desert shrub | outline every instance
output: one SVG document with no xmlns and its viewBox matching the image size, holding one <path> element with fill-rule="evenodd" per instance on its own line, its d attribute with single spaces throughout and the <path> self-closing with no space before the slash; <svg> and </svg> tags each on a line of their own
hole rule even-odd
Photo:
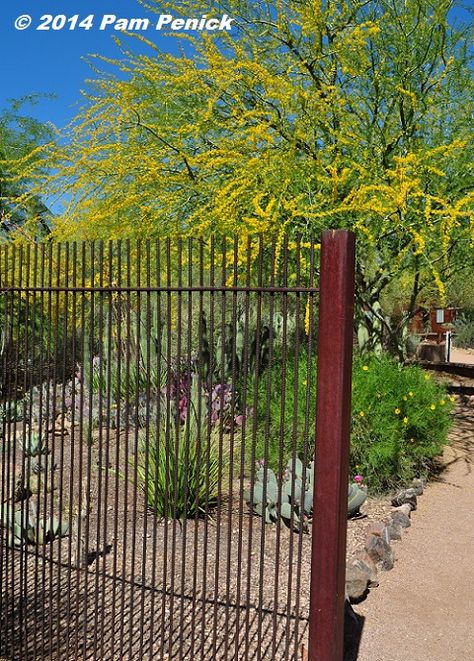
<svg viewBox="0 0 474 661">
<path fill-rule="evenodd" d="M 247 438 L 246 455 L 249 467 L 253 465 L 253 461 L 264 458 L 270 467 L 279 474 L 284 468 L 295 447 L 299 458 L 307 462 L 314 452 L 314 440 L 316 393 L 316 359 L 314 355 L 309 356 L 304 347 L 298 358 L 290 357 L 284 362 L 277 359 L 261 378 L 258 384 L 250 383 L 248 389 L 248 404 L 252 405 L 256 416 L 255 439 Z M 257 388 L 257 405 L 253 406 L 255 388 Z M 280 437 L 283 441 L 280 449 Z M 253 429 L 250 422 L 248 428 Z"/>
<path fill-rule="evenodd" d="M 474 311 L 470 311 L 459 315 L 454 324 L 454 343 L 456 347 L 467 349 L 470 348 L 474 348 Z"/>
<path fill-rule="evenodd" d="M 353 366 L 351 455 L 351 474 L 361 473 L 372 491 L 383 491 L 406 482 L 416 475 L 427 475 L 434 457 L 440 453 L 446 441 L 451 422 L 452 397 L 448 397 L 445 387 L 416 365 L 404 366 L 385 355 L 380 356 L 355 356 Z M 280 473 L 294 450 L 303 461 L 309 461 L 314 451 L 314 425 L 316 406 L 316 360 L 302 351 L 298 361 L 288 360 L 286 366 L 276 363 L 258 386 L 258 403 L 255 408 L 256 432 L 253 450 L 251 439 L 247 440 L 246 455 L 249 467 L 253 452 L 256 460 L 263 459 L 276 472 Z M 285 370 L 285 392 L 282 396 L 282 370 Z M 267 378 L 271 383 L 271 389 L 267 389 Z"/>
<path fill-rule="evenodd" d="M 129 461 L 136 473 L 136 484 L 145 494 L 147 505 L 157 516 L 170 519 L 194 518 L 209 514 L 217 506 L 219 491 L 222 486 L 222 466 L 226 455 L 218 428 L 212 425 L 203 394 L 199 395 L 195 386 L 192 395 L 184 422 L 177 414 L 164 415 L 158 427 L 150 430 L 148 434 L 142 432 L 139 437 L 138 454 Z"/>
<path fill-rule="evenodd" d="M 379 357 L 355 357 L 353 368 L 351 458 L 351 471 L 363 474 L 372 491 L 383 491 L 400 483 L 405 483 L 414 476 L 427 474 L 434 457 L 440 453 L 446 441 L 451 422 L 450 414 L 454 398 L 447 395 L 446 388 L 417 366 L 404 366 L 385 356 Z"/>
</svg>

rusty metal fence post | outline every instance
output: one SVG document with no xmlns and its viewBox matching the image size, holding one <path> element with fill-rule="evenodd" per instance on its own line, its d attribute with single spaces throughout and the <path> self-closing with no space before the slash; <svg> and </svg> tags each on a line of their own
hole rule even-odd
<svg viewBox="0 0 474 661">
<path fill-rule="evenodd" d="M 345 562 L 347 527 L 347 501 L 351 399 L 351 380 L 353 329 L 355 243 L 353 232 L 341 231 L 323 231 L 321 242 L 320 302 L 319 313 L 315 472 L 314 511 L 313 527 L 309 639 L 309 661 L 342 661 L 343 655 L 344 602 L 345 596 Z"/>
</svg>

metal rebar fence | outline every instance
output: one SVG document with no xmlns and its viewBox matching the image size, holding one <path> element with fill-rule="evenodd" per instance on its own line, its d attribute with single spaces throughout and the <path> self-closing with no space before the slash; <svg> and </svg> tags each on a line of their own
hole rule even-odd
<svg viewBox="0 0 474 661">
<path fill-rule="evenodd" d="M 13 660 L 243 660 L 306 658 L 308 649 L 315 440 L 317 291 L 320 246 L 313 241 L 213 239 L 42 245 L 0 248 L 0 377 L 1 387 L 0 500 L 0 657 Z"/>
</svg>

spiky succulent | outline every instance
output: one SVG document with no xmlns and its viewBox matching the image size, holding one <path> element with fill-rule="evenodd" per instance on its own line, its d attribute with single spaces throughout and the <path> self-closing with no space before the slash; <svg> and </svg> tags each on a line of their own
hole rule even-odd
<svg viewBox="0 0 474 661">
<path fill-rule="evenodd" d="M 21 440 L 21 444 L 23 452 L 26 457 L 38 457 L 49 453 L 44 438 L 37 432 L 32 432 Z"/>
<path fill-rule="evenodd" d="M 35 504 L 30 501 L 27 509 L 15 509 L 9 505 L 2 507 L 1 512 L 1 525 L 8 530 L 9 534 L 8 541 L 11 546 L 22 547 L 24 544 L 41 545 L 51 542 L 60 537 L 66 536 L 69 532 L 69 524 L 54 515 L 39 515 Z"/>
</svg>

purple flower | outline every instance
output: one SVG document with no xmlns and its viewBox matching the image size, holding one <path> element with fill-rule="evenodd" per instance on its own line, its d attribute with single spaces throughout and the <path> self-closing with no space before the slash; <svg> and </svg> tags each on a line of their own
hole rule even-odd
<svg viewBox="0 0 474 661">
<path fill-rule="evenodd" d="M 360 485 L 363 481 L 363 476 L 359 474 L 358 474 L 354 476 L 354 480 L 356 484 Z"/>
</svg>

